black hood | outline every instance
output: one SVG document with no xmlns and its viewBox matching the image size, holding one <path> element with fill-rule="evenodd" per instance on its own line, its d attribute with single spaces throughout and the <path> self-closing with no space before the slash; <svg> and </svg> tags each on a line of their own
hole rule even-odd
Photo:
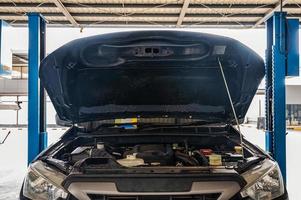
<svg viewBox="0 0 301 200">
<path fill-rule="evenodd" d="M 135 31 L 106 34 L 74 40 L 59 48 L 44 59 L 40 67 L 40 77 L 60 118 L 74 123 L 108 119 L 135 117 L 160 117 L 165 116 L 187 118 L 196 118 L 211 121 L 228 123 L 235 122 L 218 62 L 218 58 L 222 64 L 238 118 L 242 121 L 264 75 L 264 63 L 262 58 L 249 48 L 234 39 L 213 35 L 201 33 L 173 31 Z"/>
</svg>

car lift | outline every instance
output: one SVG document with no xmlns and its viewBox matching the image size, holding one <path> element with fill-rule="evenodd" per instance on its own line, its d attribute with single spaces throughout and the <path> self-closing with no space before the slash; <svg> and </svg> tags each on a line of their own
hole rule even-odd
<svg viewBox="0 0 301 200">
<path fill-rule="evenodd" d="M 28 16 L 29 41 L 28 56 L 28 121 L 28 164 L 42 151 L 47 147 L 47 138 L 48 140 L 46 129 L 46 101 L 45 90 L 43 86 L 39 81 L 39 65 L 41 60 L 45 57 L 46 51 L 45 42 L 46 44 L 46 21 L 41 14 L 35 13 L 29 13 Z"/>
<path fill-rule="evenodd" d="M 298 42 L 299 20 L 295 19 L 286 19 L 286 12 L 275 12 L 273 16 L 268 19 L 266 23 L 267 35 L 266 68 L 266 145 L 266 149 L 278 162 L 284 178 L 286 178 L 286 122 L 285 85 L 285 76 L 299 76 L 299 61 Z M 28 84 L 29 88 L 28 97 L 29 106 L 28 111 L 28 164 L 47 146 L 46 120 L 45 92 L 43 86 L 39 84 L 38 71 L 40 62 L 45 56 L 45 37 L 46 21 L 40 14 L 36 13 L 28 13 L 29 21 L 29 67 Z"/>
<path fill-rule="evenodd" d="M 271 154 L 279 164 L 284 180 L 286 180 L 286 103 L 285 80 L 285 76 L 299 76 L 299 19 L 286 19 L 286 12 L 274 12 L 275 14 L 266 21 L 267 39 L 266 62 L 265 75 L 266 81 L 265 89 L 266 99 L 266 150 L 271 153 Z"/>
</svg>

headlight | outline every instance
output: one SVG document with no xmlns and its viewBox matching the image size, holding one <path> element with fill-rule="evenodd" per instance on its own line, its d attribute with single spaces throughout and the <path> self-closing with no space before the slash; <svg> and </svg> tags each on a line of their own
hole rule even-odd
<svg viewBox="0 0 301 200">
<path fill-rule="evenodd" d="M 23 195 L 31 199 L 36 200 L 56 200 L 59 198 L 63 198 L 63 199 L 67 198 L 67 194 L 64 190 L 64 189 L 51 182 L 45 178 L 31 167 L 29 167 L 29 170 L 26 178 L 24 182 L 23 193 Z"/>
<path fill-rule="evenodd" d="M 283 180 L 280 169 L 279 168 L 277 164 L 275 163 L 269 171 L 268 171 L 262 176 L 254 182 L 250 184 L 247 185 L 245 189 L 241 192 L 241 196 L 244 197 L 248 197 L 254 200 L 270 200 L 278 197 L 284 194 L 284 187 Z"/>
</svg>

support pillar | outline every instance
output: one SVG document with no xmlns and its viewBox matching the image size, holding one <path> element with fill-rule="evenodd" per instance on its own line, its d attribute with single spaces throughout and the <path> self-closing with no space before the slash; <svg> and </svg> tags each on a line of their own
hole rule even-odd
<svg viewBox="0 0 301 200">
<path fill-rule="evenodd" d="M 273 153 L 272 152 L 272 144 L 273 124 L 272 105 L 272 101 L 273 97 L 272 94 L 273 90 L 272 81 L 272 56 L 273 36 L 273 18 L 271 18 L 266 21 L 267 36 L 266 34 L 267 40 L 267 46 L 265 58 L 265 103 L 266 107 L 265 118 L 266 122 L 265 123 L 266 127 L 265 140 L 265 144 L 266 151 Z"/>
<path fill-rule="evenodd" d="M 265 88 L 266 96 L 266 150 L 269 151 L 278 163 L 285 181 L 286 179 L 286 95 L 285 80 L 286 76 L 299 76 L 299 51 L 298 40 L 299 20 L 295 19 L 286 19 L 286 12 L 275 12 L 273 16 L 266 21 L 267 35 L 266 66 L 265 73 L 266 71 L 266 84 Z"/>
<path fill-rule="evenodd" d="M 47 145 L 46 119 L 45 116 L 45 101 L 44 88 L 40 85 L 39 78 L 39 67 L 40 61 L 44 58 L 45 54 L 45 31 L 46 23 L 44 19 L 40 14 L 36 13 L 28 13 L 29 44 L 28 55 L 29 59 L 28 66 L 28 165 Z"/>
<path fill-rule="evenodd" d="M 278 163 L 285 181 L 286 177 L 286 93 L 285 88 L 286 66 L 286 13 L 282 12 L 277 12 L 274 14 L 273 21 L 274 25 L 273 29 L 274 35 L 274 42 L 272 50 L 272 85 L 273 90 L 272 95 L 273 99 L 272 108 L 273 121 L 272 152 L 273 156 Z"/>
</svg>

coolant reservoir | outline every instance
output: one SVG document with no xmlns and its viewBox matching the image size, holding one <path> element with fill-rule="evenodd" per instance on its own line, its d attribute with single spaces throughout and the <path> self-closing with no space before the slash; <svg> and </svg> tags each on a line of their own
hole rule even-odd
<svg viewBox="0 0 301 200">
<path fill-rule="evenodd" d="M 222 159 L 221 155 L 213 154 L 211 155 L 209 155 L 209 165 L 212 166 L 221 166 L 222 164 Z"/>
<path fill-rule="evenodd" d="M 242 154 L 242 147 L 240 146 L 235 146 L 234 149 L 237 154 Z"/>
<path fill-rule="evenodd" d="M 133 167 L 143 165 L 145 164 L 143 159 L 139 158 L 136 157 L 136 154 L 131 154 L 133 155 L 127 155 L 126 158 L 117 160 L 118 163 L 123 166 L 128 167 Z"/>
</svg>

